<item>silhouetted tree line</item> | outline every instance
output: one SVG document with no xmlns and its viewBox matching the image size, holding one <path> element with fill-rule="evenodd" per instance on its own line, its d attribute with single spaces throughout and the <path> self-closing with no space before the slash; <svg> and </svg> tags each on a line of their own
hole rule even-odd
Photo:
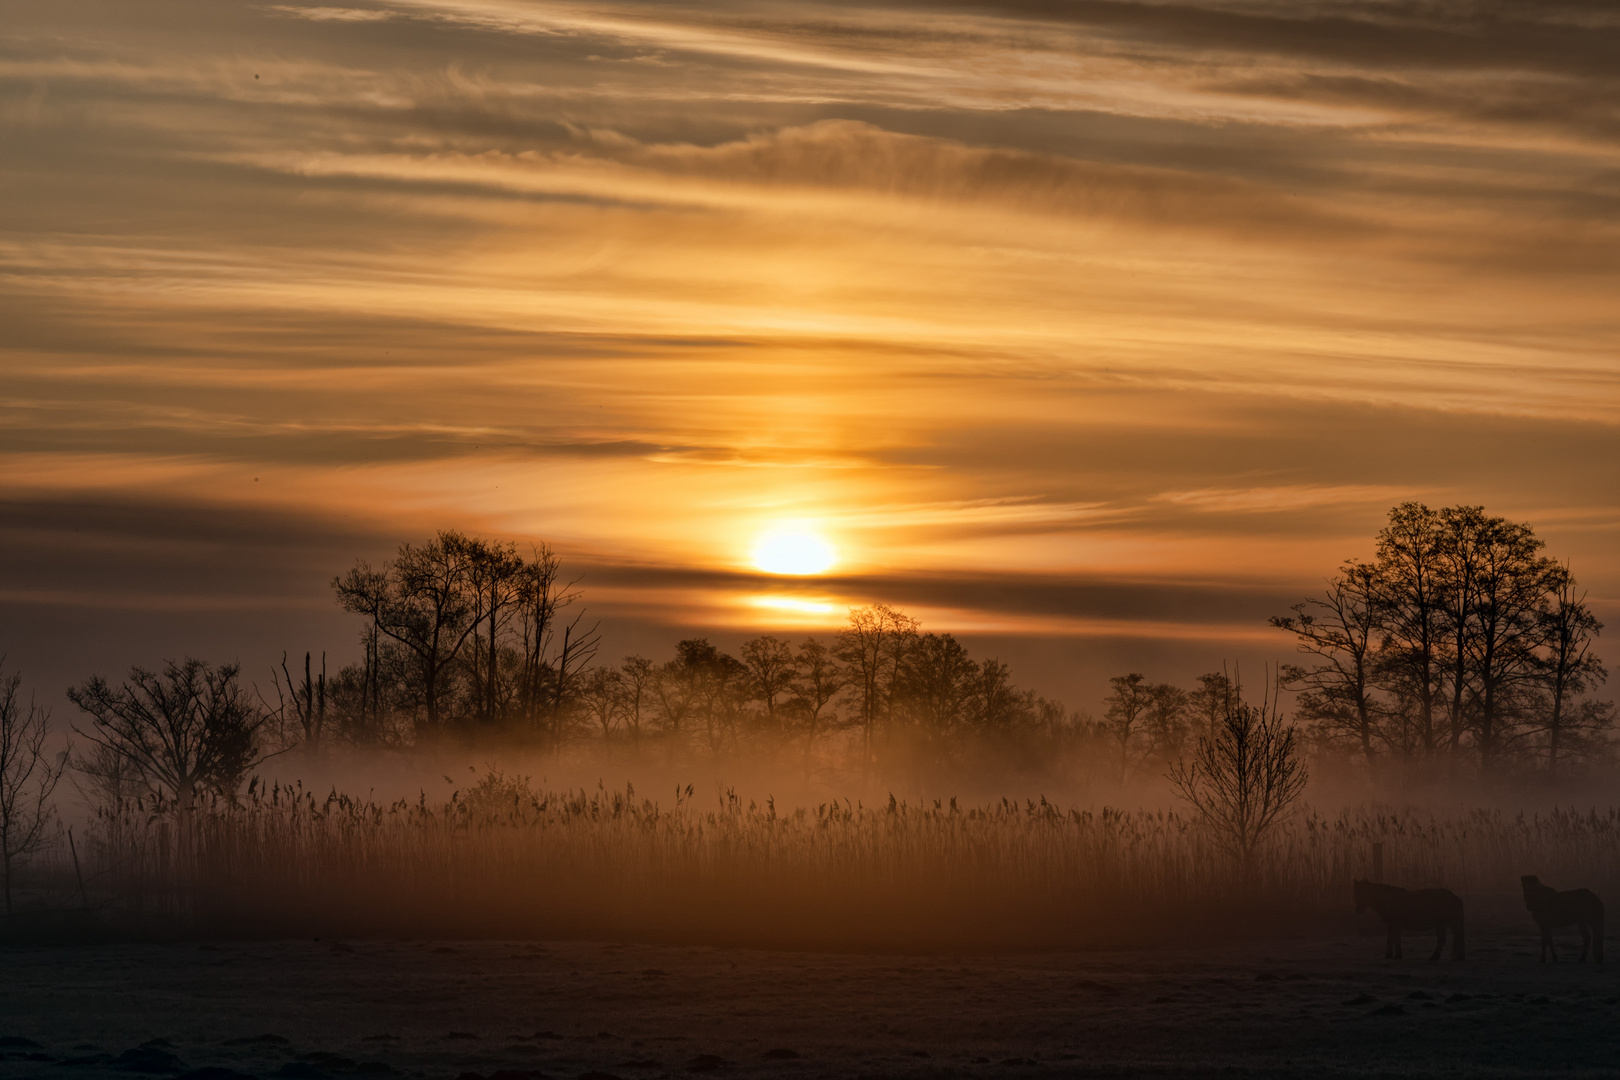
<svg viewBox="0 0 1620 1080">
<path fill-rule="evenodd" d="M 513 545 L 444 530 L 422 545 L 403 543 L 394 558 L 376 567 L 363 560 L 331 582 L 338 605 L 362 618 L 360 660 L 328 675 L 326 657 L 306 653 L 300 665 L 283 654 L 251 732 L 255 750 L 226 755 L 219 766 L 184 761 L 191 749 L 177 747 L 161 770 L 138 766 L 141 775 L 162 771 L 155 786 L 184 801 L 203 787 L 228 788 L 256 751 L 329 743 L 400 745 L 485 734 L 551 748 L 590 739 L 638 747 L 650 741 L 722 754 L 765 743 L 792 746 L 809 762 L 830 737 L 840 736 L 867 762 L 903 752 L 909 760 L 943 761 L 986 739 L 1035 755 L 1052 744 L 1100 736 L 1101 728 L 1014 684 L 1008 666 L 994 659 L 976 660 L 951 635 L 924 632 L 915 619 L 880 603 L 852 611 L 848 628 L 826 639 L 811 636 L 795 642 L 768 635 L 745 641 L 734 657 L 702 638 L 678 641 L 668 660 L 629 655 L 617 664 L 596 664 L 601 635 L 586 617 L 575 582 L 563 580 L 555 552 L 541 544 L 525 556 Z M 205 702 L 190 684 L 237 683 L 238 669 L 187 661 L 157 674 L 138 670 L 116 691 L 97 678 L 71 695 L 95 720 L 81 767 L 113 792 L 124 782 L 131 764 L 153 756 L 122 734 L 114 697 L 126 714 L 141 704 L 157 729 L 187 726 L 166 714 L 175 700 Z"/>
<path fill-rule="evenodd" d="M 1121 780 L 1160 775 L 1186 755 L 1199 738 L 1211 735 L 1233 708 L 1242 703 L 1242 689 L 1237 680 L 1226 672 L 1211 672 L 1198 677 L 1195 687 L 1189 690 L 1167 683 L 1154 683 L 1138 672 L 1111 678 L 1103 719 L 1095 727 L 1100 750 L 1108 755 Z"/>
<path fill-rule="evenodd" d="M 734 657 L 704 639 L 681 640 L 664 662 L 632 654 L 617 664 L 593 664 L 601 641 L 579 609 L 566 623 L 558 614 L 580 599 L 572 585 L 560 585 L 558 560 L 545 546 L 526 559 L 511 546 L 444 531 L 423 546 L 404 544 L 395 559 L 377 569 L 363 562 L 332 582 L 340 605 L 365 617 L 362 663 L 344 668 L 330 681 L 312 676 L 309 656 L 301 682 L 281 666 L 277 715 L 291 736 L 316 742 L 323 732 L 355 740 L 415 741 L 433 735 L 490 729 L 552 745 L 587 738 L 632 744 L 659 739 L 722 754 L 761 741 L 798 744 L 807 761 L 831 734 L 853 732 L 861 755 L 870 761 L 895 748 L 944 760 L 969 741 L 989 737 L 1012 740 L 1072 727 L 1062 706 L 1015 687 L 1005 663 L 974 660 L 950 634 L 924 633 L 914 618 L 880 604 L 852 611 L 848 628 L 826 641 L 812 636 L 795 642 L 768 635 L 745 641 Z"/>
<path fill-rule="evenodd" d="M 342 668 L 333 680 L 313 683 L 307 666 L 301 686 L 282 673 L 294 715 L 311 743 L 331 734 L 356 742 L 411 742 L 451 731 L 487 728 L 526 732 L 554 742 L 562 739 L 578 698 L 580 679 L 600 645 L 596 628 L 583 622 L 583 609 L 566 618 L 580 596 L 571 583 L 559 579 L 560 563 L 551 548 L 539 544 L 525 558 L 514 545 L 444 530 L 423 545 L 402 544 L 395 558 L 376 569 L 364 560 L 331 582 L 338 602 L 345 610 L 364 617 L 361 663 Z M 310 717 L 311 701 L 320 702 L 319 716 Z"/>
<path fill-rule="evenodd" d="M 1323 744 L 1346 748 L 1369 762 L 1382 758 L 1471 760 L 1489 772 L 1514 763 L 1557 771 L 1608 753 L 1614 703 L 1589 696 L 1608 675 L 1592 648 L 1602 626 L 1594 616 L 1567 565 L 1543 554 L 1544 545 L 1530 526 L 1487 515 L 1481 506 L 1456 506 L 1436 510 L 1412 501 L 1391 509 L 1387 525 L 1378 533 L 1373 561 L 1348 560 L 1321 595 L 1294 605 L 1292 615 L 1273 618 L 1271 624 L 1293 634 L 1308 662 L 1285 667 L 1284 680 L 1298 692 L 1296 712 Z"/>
<path fill-rule="evenodd" d="M 184 660 L 155 673 L 136 668 L 119 687 L 94 677 L 68 695 L 89 719 L 72 763 L 109 800 L 156 791 L 184 806 L 203 794 L 232 799 L 246 774 L 269 753 L 331 741 L 398 746 L 484 734 L 552 749 L 583 741 L 720 754 L 765 747 L 800 754 L 807 770 L 820 752 L 856 764 L 942 764 L 993 751 L 1008 765 L 1082 760 L 1121 779 L 1169 777 L 1185 794 L 1245 765 L 1254 746 L 1282 753 L 1272 780 L 1296 795 L 1296 732 L 1271 702 L 1255 712 L 1234 675 L 1209 672 L 1187 689 L 1132 673 L 1114 677 L 1099 721 L 1016 686 L 1005 663 L 972 657 L 952 635 L 924 631 L 914 618 L 880 603 L 853 610 L 842 632 L 793 642 L 767 634 L 744 642 L 734 657 L 703 638 L 683 639 L 664 661 L 636 655 L 598 665 L 600 638 L 548 546 L 521 555 L 514 545 L 446 531 L 419 545 L 407 543 L 378 568 L 363 561 L 331 581 L 338 604 L 363 618 L 360 661 L 328 677 L 325 657 L 282 662 L 272 673 L 275 701 L 242 689 L 237 668 Z M 1590 696 L 1607 676 L 1592 647 L 1601 628 L 1566 565 L 1546 556 L 1532 529 L 1466 506 L 1435 510 L 1410 502 L 1392 509 L 1371 562 L 1348 561 L 1324 591 L 1271 622 L 1292 634 L 1311 662 L 1283 666 L 1280 683 L 1296 692 L 1295 713 L 1318 752 L 1348 751 L 1361 758 L 1470 760 L 1490 770 L 1515 762 L 1556 770 L 1609 754 L 1613 705 Z"/>
</svg>

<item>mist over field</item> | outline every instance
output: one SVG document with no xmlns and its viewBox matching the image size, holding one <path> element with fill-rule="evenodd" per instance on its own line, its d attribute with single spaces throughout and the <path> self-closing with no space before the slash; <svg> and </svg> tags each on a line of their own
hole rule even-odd
<svg viewBox="0 0 1620 1080">
<path fill-rule="evenodd" d="M 1160 944 L 1254 935 L 1258 914 L 1270 932 L 1342 925 L 1352 879 L 1439 884 L 1464 892 L 1475 928 L 1520 919 L 1520 876 L 1527 871 L 1608 888 L 1620 870 L 1614 716 L 1598 647 L 1602 630 L 1568 564 L 1548 554 L 1533 528 L 1471 507 L 1394 506 L 1367 562 L 1353 561 L 1269 623 L 1293 659 L 1252 676 L 1231 665 L 1180 684 L 1120 673 L 1092 712 L 1020 688 L 1013 669 L 883 603 L 852 609 L 836 634 L 747 638 L 733 654 L 700 637 L 679 640 L 667 656 L 611 659 L 582 587 L 551 549 L 442 531 L 377 565 L 363 558 L 329 579 L 334 603 L 354 618 L 361 660 L 339 666 L 311 651 L 271 663 L 267 685 L 195 657 L 85 681 L 67 691 L 76 715 L 58 729 L 10 676 L 2 726 L 6 895 L 45 917 L 61 908 L 131 935 L 568 938 L 876 950 Z M 763 559 L 827 558 L 814 539 L 791 534 Z"/>
</svg>

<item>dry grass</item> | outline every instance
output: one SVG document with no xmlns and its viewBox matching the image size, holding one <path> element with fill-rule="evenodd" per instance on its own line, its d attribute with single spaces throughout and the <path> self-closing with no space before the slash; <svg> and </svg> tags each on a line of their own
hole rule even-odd
<svg viewBox="0 0 1620 1080">
<path fill-rule="evenodd" d="M 1043 800 L 976 805 L 836 802 L 786 811 L 724 792 L 711 802 L 683 790 L 661 805 L 627 790 L 535 792 L 526 781 L 491 772 L 475 789 L 435 805 L 426 799 L 385 805 L 282 787 L 183 816 L 141 803 L 101 817 L 92 855 L 96 887 L 139 920 L 203 933 L 426 936 L 595 937 L 800 947 L 888 948 L 1066 946 L 1166 938 L 1220 927 L 1273 930 L 1289 920 L 1319 920 L 1346 912 L 1349 879 L 1368 873 L 1372 841 L 1385 842 L 1385 879 L 1413 885 L 1442 883 L 1464 895 L 1475 913 L 1510 910 L 1522 872 L 1611 892 L 1620 875 L 1620 811 L 1516 815 L 1486 810 L 1444 818 L 1413 812 L 1354 810 L 1327 817 L 1306 810 L 1287 823 L 1267 848 L 1254 881 L 1235 881 L 1230 858 L 1195 824 L 1175 813 L 1064 809 Z"/>
</svg>

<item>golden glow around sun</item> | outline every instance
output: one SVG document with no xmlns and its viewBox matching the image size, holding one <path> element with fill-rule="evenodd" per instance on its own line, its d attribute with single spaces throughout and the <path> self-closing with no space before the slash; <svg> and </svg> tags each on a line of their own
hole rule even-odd
<svg viewBox="0 0 1620 1080">
<path fill-rule="evenodd" d="M 821 573 L 833 566 L 837 559 L 835 550 L 824 538 L 805 529 L 786 528 L 766 533 L 756 544 L 753 555 L 754 563 L 757 568 L 768 573 L 787 575 L 812 575 Z"/>
<path fill-rule="evenodd" d="M 839 610 L 833 603 L 796 597 L 768 595 L 750 597 L 747 602 L 753 607 L 803 616 L 830 616 Z"/>
</svg>

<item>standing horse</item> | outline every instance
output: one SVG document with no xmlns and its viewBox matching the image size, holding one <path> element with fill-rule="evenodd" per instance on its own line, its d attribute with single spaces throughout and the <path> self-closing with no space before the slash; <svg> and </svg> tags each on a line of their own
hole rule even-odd
<svg viewBox="0 0 1620 1080">
<path fill-rule="evenodd" d="M 1413 890 L 1358 879 L 1353 882 L 1353 893 L 1358 916 L 1369 906 L 1380 915 L 1387 927 L 1386 959 L 1402 957 L 1401 934 L 1403 930 L 1434 930 L 1437 934 L 1436 948 L 1429 959 L 1434 962 L 1440 958 L 1445 943 L 1447 928 L 1451 929 L 1454 959 L 1463 960 L 1465 955 L 1464 910 L 1462 900 L 1449 890 L 1441 888 Z"/>
<path fill-rule="evenodd" d="M 1521 877 L 1525 905 L 1541 929 L 1541 961 L 1545 963 L 1550 952 L 1555 963 L 1557 959 L 1551 930 L 1572 925 L 1578 926 L 1582 939 L 1582 949 L 1577 962 L 1584 962 L 1591 950 L 1597 963 L 1603 963 L 1604 910 L 1600 897 L 1585 888 L 1561 892 L 1541 883 L 1535 875 Z"/>
</svg>

